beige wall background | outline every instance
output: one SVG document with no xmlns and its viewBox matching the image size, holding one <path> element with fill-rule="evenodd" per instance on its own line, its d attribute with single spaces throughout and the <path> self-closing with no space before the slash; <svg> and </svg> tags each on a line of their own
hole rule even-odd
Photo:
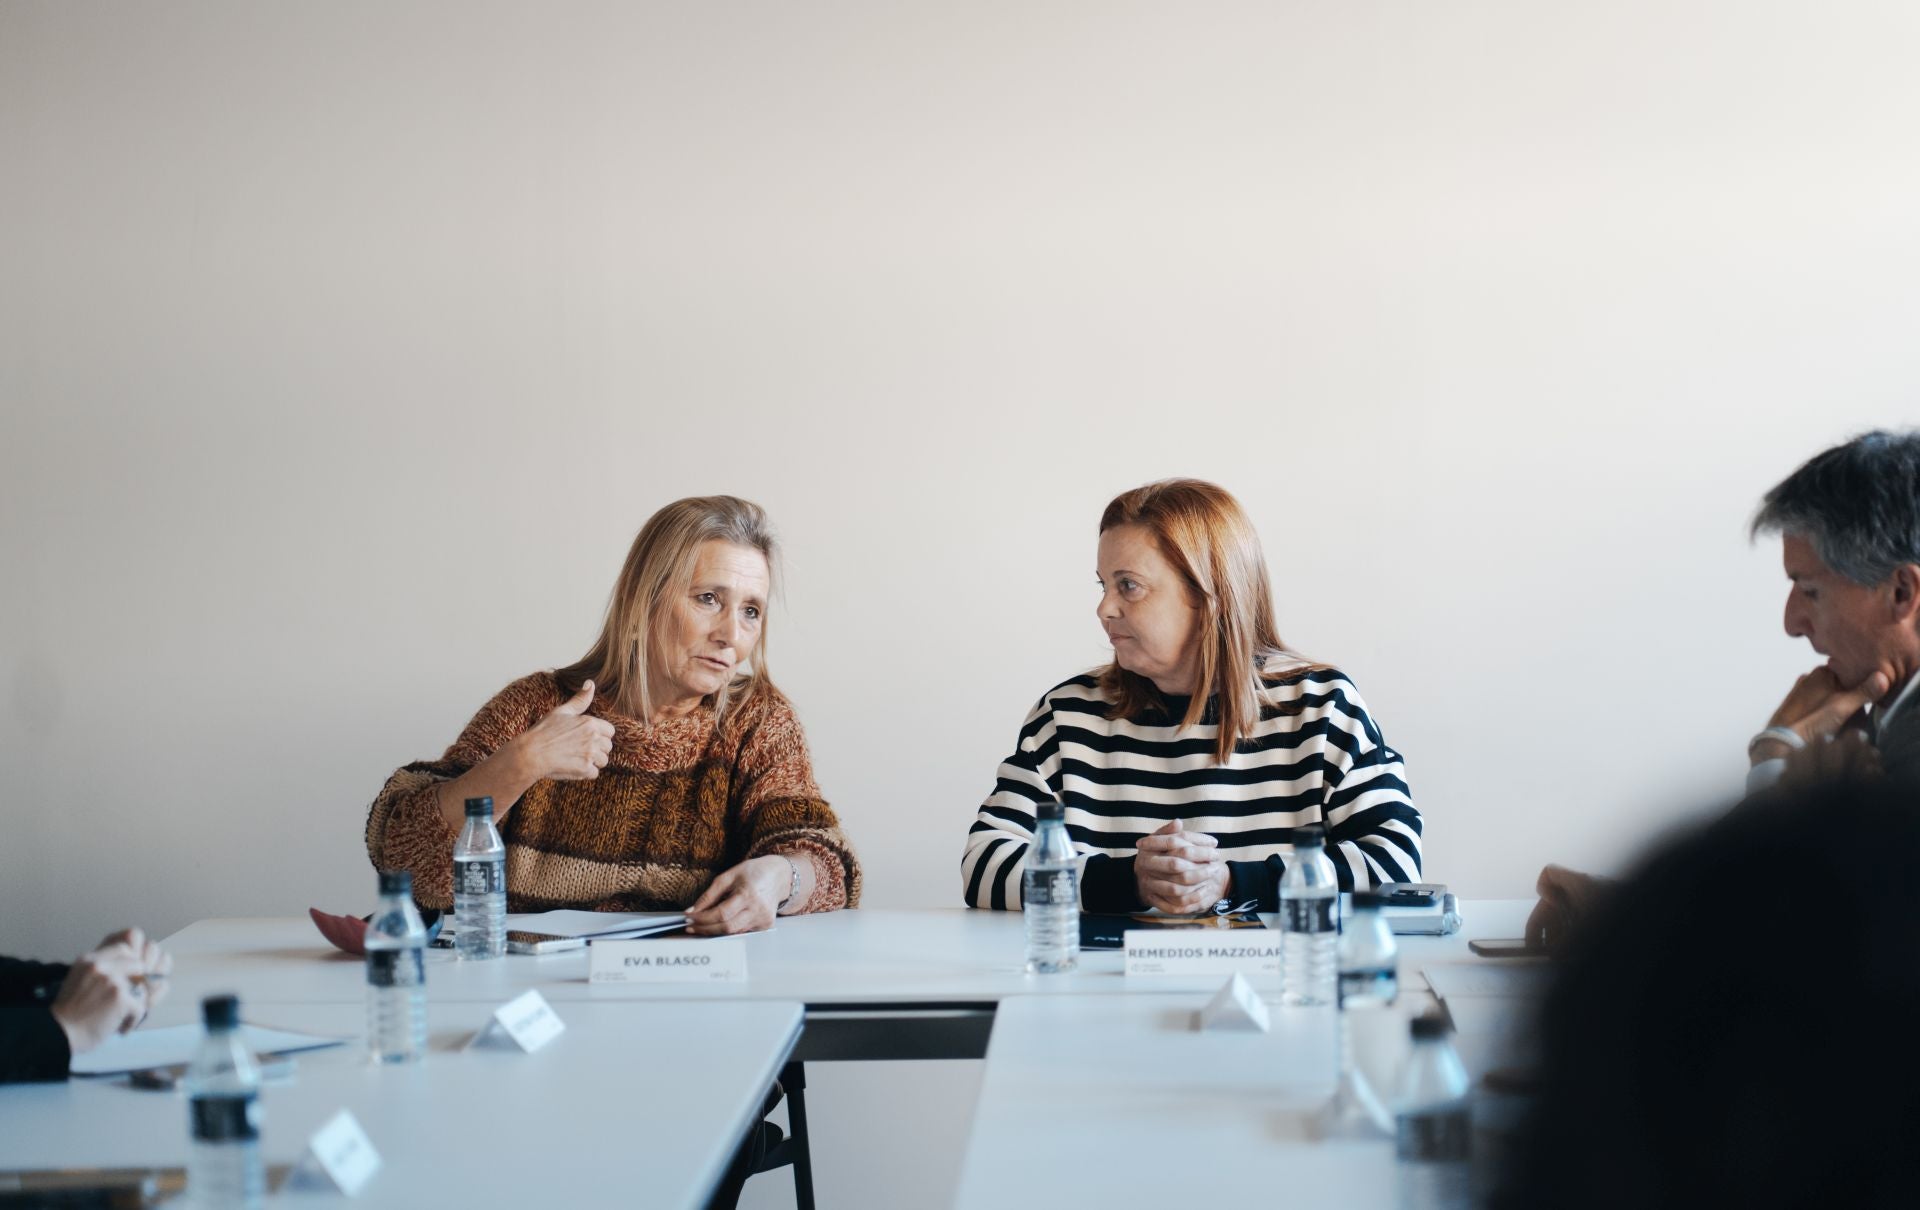
<svg viewBox="0 0 1920 1210">
<path fill-rule="evenodd" d="M 1428 830 L 1429 873 L 1471 896 L 1521 896 L 1545 859 L 1614 870 L 1645 840 L 1738 785 L 1745 740 L 1812 656 L 1780 633 L 1777 546 L 1744 538 L 1756 497 L 1808 453 L 1866 427 L 1919 421 L 1920 14 L 1910 4 L 1413 2 L 1193 4 L 71 4 L 5 2 L 0 25 L 0 949 L 66 956 L 125 920 L 166 933 L 202 916 L 359 909 L 370 896 L 363 808 L 390 768 L 439 751 L 498 686 L 585 650 L 630 536 L 657 505 L 686 493 L 739 492 L 768 505 L 788 539 L 787 594 L 770 621 L 772 665 L 807 722 L 821 781 L 864 853 L 870 907 L 956 905 L 961 835 L 1034 696 L 1103 656 L 1091 585 L 1095 521 L 1112 493 L 1161 475 L 1203 475 L 1239 493 L 1265 537 L 1288 639 L 1351 673 L 1407 763 Z M 875 1207 L 939 1201 L 956 1167 L 975 1069 L 877 1066 L 816 1076 L 822 1196 Z"/>
</svg>

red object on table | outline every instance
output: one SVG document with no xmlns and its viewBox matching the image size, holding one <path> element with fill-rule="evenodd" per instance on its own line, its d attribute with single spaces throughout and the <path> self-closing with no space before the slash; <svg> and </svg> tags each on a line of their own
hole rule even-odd
<svg viewBox="0 0 1920 1210">
<path fill-rule="evenodd" d="M 357 916 L 336 915 L 323 912 L 316 908 L 309 908 L 309 914 L 322 935 L 337 948 L 352 955 L 364 956 L 365 950 L 364 938 L 369 922 Z"/>
</svg>

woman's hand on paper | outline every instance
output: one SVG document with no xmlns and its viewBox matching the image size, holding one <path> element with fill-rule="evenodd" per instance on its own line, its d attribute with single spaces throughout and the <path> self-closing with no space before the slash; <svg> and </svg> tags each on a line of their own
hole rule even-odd
<svg viewBox="0 0 1920 1210">
<path fill-rule="evenodd" d="M 687 911 L 689 934 L 713 936 L 758 931 L 771 927 L 781 904 L 787 897 L 796 880 L 796 870 L 790 858 L 775 854 L 745 861 L 721 873 Z"/>
</svg>

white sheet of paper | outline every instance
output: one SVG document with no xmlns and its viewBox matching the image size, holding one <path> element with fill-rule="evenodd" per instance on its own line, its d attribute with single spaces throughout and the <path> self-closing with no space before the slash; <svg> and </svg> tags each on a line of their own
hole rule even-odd
<svg viewBox="0 0 1920 1210">
<path fill-rule="evenodd" d="M 683 925 L 687 919 L 683 913 L 613 913 L 578 910 L 556 910 L 540 913 L 513 913 L 506 917 L 507 929 L 571 937 L 591 937 L 620 932 L 633 932 L 637 930 L 662 931 Z"/>
<path fill-rule="evenodd" d="M 1456 1036 L 1468 1034 L 1502 1037 L 1519 1037 L 1531 1032 L 1535 1022 L 1533 1002 L 1529 998 L 1507 997 L 1457 996 L 1447 1004 L 1447 1011 L 1456 1029 Z"/>
<path fill-rule="evenodd" d="M 113 1036 L 96 1049 L 71 1058 L 70 1072 L 75 1075 L 109 1075 L 188 1064 L 206 1032 L 200 1024 L 158 1028 L 143 1028 L 126 1035 Z M 280 1030 L 247 1024 L 241 1027 L 243 1042 L 254 1055 L 282 1054 L 342 1045 L 349 1039 Z"/>
<path fill-rule="evenodd" d="M 1467 997 L 1499 997 L 1522 998 L 1535 996 L 1544 990 L 1552 969 L 1548 962 L 1523 959 L 1480 959 L 1470 962 L 1438 963 L 1424 967 L 1421 972 L 1435 996 L 1444 1001 Z"/>
<path fill-rule="evenodd" d="M 1454 1047 L 1470 1074 L 1477 1077 L 1495 1068 L 1533 1069 L 1539 1064 L 1539 1044 L 1535 1001 L 1526 998 L 1457 996 L 1446 1003 L 1446 1011 L 1455 1024 Z"/>
</svg>

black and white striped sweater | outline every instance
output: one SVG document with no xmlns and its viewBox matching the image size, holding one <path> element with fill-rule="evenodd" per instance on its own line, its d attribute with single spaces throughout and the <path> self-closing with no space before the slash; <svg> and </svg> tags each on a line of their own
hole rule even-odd
<svg viewBox="0 0 1920 1210">
<path fill-rule="evenodd" d="M 1337 670 L 1281 657 L 1267 663 L 1259 726 L 1224 765 L 1213 760 L 1218 731 L 1211 707 L 1202 723 L 1184 732 L 1179 726 L 1190 699 L 1169 696 L 1166 709 L 1133 720 L 1107 719 L 1108 702 L 1092 673 L 1070 678 L 1045 694 L 1023 723 L 1016 751 L 1001 764 L 994 790 L 981 806 L 969 833 L 962 862 L 962 888 L 970 907 L 1019 909 L 1022 877 L 1038 803 L 1059 800 L 1081 867 L 1082 906 L 1088 911 L 1140 911 L 1133 869 L 1136 843 L 1171 819 L 1216 838 L 1232 871 L 1234 900 L 1258 899 L 1264 910 L 1275 910 L 1279 879 L 1292 852 L 1293 829 L 1312 822 L 1326 825 L 1327 849 L 1343 889 L 1421 878 L 1421 819 L 1410 798 L 1400 753 L 1388 747 L 1351 681 Z"/>
</svg>

